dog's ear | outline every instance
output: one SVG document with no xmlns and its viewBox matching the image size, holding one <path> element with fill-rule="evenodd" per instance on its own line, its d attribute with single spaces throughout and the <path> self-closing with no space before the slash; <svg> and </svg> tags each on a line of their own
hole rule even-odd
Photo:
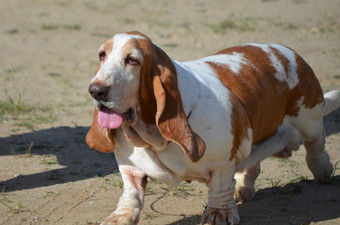
<svg viewBox="0 0 340 225">
<path fill-rule="evenodd" d="M 86 137 L 86 141 L 90 148 L 99 151 L 107 153 L 114 151 L 115 147 L 115 143 L 114 139 L 116 130 L 112 130 L 101 127 L 98 123 L 98 111 L 96 108 L 94 111 L 94 116 L 92 124 L 89 131 L 88 132 Z"/>
<path fill-rule="evenodd" d="M 164 138 L 177 144 L 181 147 L 183 151 L 193 162 L 197 162 L 204 154 L 206 146 L 204 142 L 191 128 L 183 109 L 182 101 L 178 86 L 176 69 L 170 59 L 159 47 L 155 46 L 156 52 L 156 57 L 154 58 L 153 73 L 153 89 L 156 102 L 156 106 L 157 110 L 156 115 L 156 124 L 160 132 Z"/>
</svg>

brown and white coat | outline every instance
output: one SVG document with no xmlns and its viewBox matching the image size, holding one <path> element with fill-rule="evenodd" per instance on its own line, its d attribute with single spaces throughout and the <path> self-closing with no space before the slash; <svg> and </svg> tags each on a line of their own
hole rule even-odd
<svg viewBox="0 0 340 225">
<path fill-rule="evenodd" d="M 96 106 L 93 123 L 87 136 L 86 140 L 90 147 L 105 152 L 114 151 L 124 183 L 124 192 L 115 211 L 102 224 L 137 224 L 143 204 L 147 177 L 160 180 L 170 185 L 177 185 L 184 180 L 197 180 L 206 183 L 209 187 L 208 205 L 201 223 L 220 224 L 238 224 L 239 218 L 235 201 L 248 201 L 254 196 L 254 182 L 259 173 L 260 161 L 269 155 L 289 156 L 292 150 L 298 149 L 299 141 L 304 141 L 307 152 L 307 163 L 317 181 L 324 181 L 333 171 L 328 155 L 324 149 L 324 133 L 322 117 L 340 105 L 340 91 L 331 92 L 324 97 L 317 79 L 312 70 L 301 57 L 289 48 L 273 44 L 246 44 L 226 49 L 196 61 L 180 62 L 173 60 L 146 36 L 137 32 L 116 34 L 99 48 L 100 63 L 88 89 L 95 100 Z M 106 119 L 98 118 L 103 114 Z"/>
</svg>

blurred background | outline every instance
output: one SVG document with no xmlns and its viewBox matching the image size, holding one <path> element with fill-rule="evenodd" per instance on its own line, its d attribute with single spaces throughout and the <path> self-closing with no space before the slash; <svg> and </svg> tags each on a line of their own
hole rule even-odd
<svg viewBox="0 0 340 225">
<path fill-rule="evenodd" d="M 301 54 L 313 68 L 320 79 L 325 90 L 332 89 L 340 79 L 339 61 L 340 57 L 339 45 L 340 25 L 340 3 L 336 0 L 318 1 L 314 0 L 286 0 L 216 1 L 189 0 L 185 1 L 151 0 L 134 1 L 124 0 L 101 1 L 81 0 L 68 1 L 56 0 L 37 0 L 17 1 L 2 0 L 0 8 L 0 101 L 5 102 L 11 99 L 16 103 L 23 103 L 38 115 L 25 119 L 18 115 L 16 122 L 18 127 L 13 128 L 12 118 L 4 116 L 3 108 L 1 112 L 1 126 L 0 131 L 2 135 L 9 134 L 7 130 L 46 127 L 42 124 L 84 125 L 88 124 L 88 117 L 92 112 L 87 86 L 94 73 L 98 61 L 97 50 L 103 42 L 119 32 L 137 30 L 147 35 L 173 58 L 179 60 L 190 60 L 205 56 L 232 45 L 251 42 L 268 43 L 277 43 L 289 46 Z M 35 112 L 43 109 L 45 113 Z"/>
</svg>

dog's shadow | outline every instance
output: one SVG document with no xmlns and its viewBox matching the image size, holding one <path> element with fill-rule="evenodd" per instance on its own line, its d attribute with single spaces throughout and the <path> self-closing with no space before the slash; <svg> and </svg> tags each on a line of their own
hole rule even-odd
<svg viewBox="0 0 340 225">
<path fill-rule="evenodd" d="M 240 225 L 252 225 L 256 224 L 267 225 L 292 225 L 311 224 L 315 222 L 319 222 L 326 221 L 340 217 L 340 176 L 335 176 L 329 184 L 317 184 L 313 181 L 304 181 L 279 187 L 274 187 L 262 189 L 256 192 L 255 198 L 251 202 L 247 202 L 243 204 L 239 204 L 238 208 L 241 219 Z M 200 224 L 201 220 L 201 215 L 193 215 L 179 220 L 167 225 L 187 225 Z M 329 224 L 336 224 L 334 222 Z"/>
<path fill-rule="evenodd" d="M 118 171 L 118 167 L 113 154 L 106 154 L 95 151 L 89 148 L 85 142 L 85 137 L 89 127 L 77 127 L 73 128 L 67 127 L 50 128 L 29 133 L 0 138 L 0 157 L 8 155 L 12 155 L 16 157 L 39 157 L 36 164 L 40 164 L 47 160 L 47 163 L 59 163 L 64 168 L 51 169 L 47 171 L 26 175 L 19 175 L 7 180 L 0 180 L 0 189 L 7 192 L 35 188 L 69 182 L 73 182 L 90 178 L 97 176 L 104 176 Z M 49 154 L 56 157 L 55 161 L 48 161 Z"/>
<path fill-rule="evenodd" d="M 303 181 L 296 183 L 288 184 L 282 187 L 275 187 L 263 189 L 257 192 L 253 201 L 238 206 L 241 215 L 242 225 L 254 224 L 254 220 L 258 224 L 266 225 L 273 224 L 280 225 L 293 224 L 291 225 L 311 224 L 314 222 L 319 222 L 326 221 L 340 217 L 340 176 L 333 176 L 329 184 L 316 184 L 313 180 L 309 181 Z"/>
<path fill-rule="evenodd" d="M 336 110 L 324 117 L 324 123 L 325 131 L 327 136 L 338 133 L 340 132 L 340 108 L 339 108 Z"/>
</svg>

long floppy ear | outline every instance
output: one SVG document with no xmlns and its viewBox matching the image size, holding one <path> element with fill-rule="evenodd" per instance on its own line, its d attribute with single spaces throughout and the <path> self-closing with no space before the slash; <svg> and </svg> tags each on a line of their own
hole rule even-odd
<svg viewBox="0 0 340 225">
<path fill-rule="evenodd" d="M 181 147 L 183 151 L 193 162 L 197 162 L 204 154 L 206 146 L 204 142 L 191 128 L 183 109 L 182 101 L 178 87 L 176 69 L 168 56 L 159 48 L 155 45 L 156 51 L 156 60 L 153 70 L 154 74 L 153 81 L 153 88 L 157 106 L 156 119 L 156 124 L 160 132 L 164 138 L 177 144 Z"/>
<path fill-rule="evenodd" d="M 98 119 L 98 111 L 96 108 L 94 111 L 94 116 L 92 124 L 88 133 L 87 132 L 86 141 L 87 143 L 91 149 L 95 149 L 95 150 L 107 153 L 112 152 L 115 148 L 114 136 L 116 131 L 114 130 L 107 129 L 100 126 L 97 121 Z"/>
</svg>

